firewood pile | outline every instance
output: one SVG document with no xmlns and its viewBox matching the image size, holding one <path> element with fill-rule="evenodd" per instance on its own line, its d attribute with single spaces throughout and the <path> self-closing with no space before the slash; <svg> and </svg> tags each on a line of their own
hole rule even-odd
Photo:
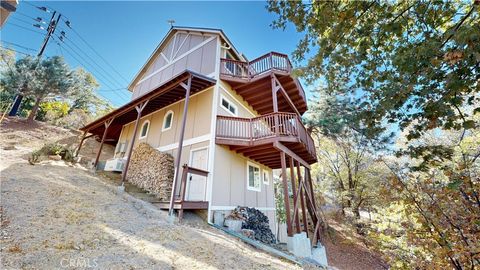
<svg viewBox="0 0 480 270">
<path fill-rule="evenodd" d="M 170 198 L 174 173 L 174 158 L 169 154 L 163 153 L 153 148 L 146 143 L 141 143 L 133 150 L 127 175 L 127 181 L 139 187 L 144 189 L 153 194 L 158 198 L 163 201 L 163 200 L 168 201 Z"/>
<path fill-rule="evenodd" d="M 258 210 L 254 208 L 244 207 L 237 206 L 231 213 L 229 217 L 233 217 L 237 219 L 241 218 L 243 221 L 242 225 L 242 229 L 253 231 L 253 238 L 257 240 L 266 244 L 273 244 L 277 241 L 269 226 L 269 222 L 268 217 Z"/>
</svg>

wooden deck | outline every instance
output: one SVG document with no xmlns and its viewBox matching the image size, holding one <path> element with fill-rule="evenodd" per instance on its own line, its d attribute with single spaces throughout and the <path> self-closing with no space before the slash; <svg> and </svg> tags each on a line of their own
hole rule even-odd
<svg viewBox="0 0 480 270">
<path fill-rule="evenodd" d="M 302 115 L 307 109 L 307 103 L 304 91 L 297 79 L 291 76 L 292 66 L 287 55 L 274 52 L 271 52 L 248 62 L 244 62 L 230 59 L 221 59 L 220 68 L 220 78 L 225 81 L 229 82 L 233 89 L 247 101 L 255 110 L 261 114 L 266 114 L 274 111 L 273 105 L 273 99 L 271 89 L 273 75 L 276 81 L 285 91 L 286 96 L 280 96 L 278 100 L 278 111 L 295 112 L 292 108 L 292 102 L 297 111 Z"/>
<path fill-rule="evenodd" d="M 187 210 L 204 209 L 208 209 L 208 202 L 206 201 L 176 201 L 175 200 L 173 209 L 178 210 Z M 151 202 L 154 204 L 160 208 L 160 209 L 164 209 L 168 210 L 169 208 L 169 203 L 171 202 L 165 201 L 159 201 L 157 202 Z"/>
<path fill-rule="evenodd" d="M 290 153 L 311 164 L 316 162 L 316 154 L 314 142 L 301 121 L 298 115 L 293 113 L 288 113 L 281 112 L 277 113 L 272 113 L 253 118 L 245 118 L 225 116 L 217 116 L 216 143 L 229 146 L 233 150 L 272 168 L 281 168 L 279 142 L 288 149 Z"/>
</svg>

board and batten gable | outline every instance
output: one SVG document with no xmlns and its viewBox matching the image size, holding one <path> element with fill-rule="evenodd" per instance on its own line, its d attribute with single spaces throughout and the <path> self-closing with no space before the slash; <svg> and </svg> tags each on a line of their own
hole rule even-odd
<svg viewBox="0 0 480 270">
<path fill-rule="evenodd" d="M 177 31 L 162 45 L 154 58 L 149 61 L 150 62 L 143 75 L 136 83 L 133 88 L 132 100 L 137 98 L 155 89 L 160 85 L 179 74 L 187 69 L 209 77 L 215 77 L 217 58 L 217 46 L 220 46 L 219 36 L 215 34 L 203 34 L 199 32 L 195 32 Z"/>
</svg>

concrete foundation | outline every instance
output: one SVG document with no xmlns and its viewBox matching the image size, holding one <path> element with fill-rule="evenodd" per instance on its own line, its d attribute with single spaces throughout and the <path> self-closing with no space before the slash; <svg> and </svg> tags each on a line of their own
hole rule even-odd
<svg viewBox="0 0 480 270">
<path fill-rule="evenodd" d="M 312 249 L 311 246 L 310 241 L 305 232 L 301 232 L 303 233 L 296 234 L 292 237 L 287 237 L 287 248 L 292 254 L 298 258 L 308 258 L 313 260 L 317 263 L 324 266 L 328 266 L 328 264 L 325 247 L 318 243 L 317 247 Z"/>
<path fill-rule="evenodd" d="M 320 264 L 327 266 L 328 266 L 328 264 L 326 252 L 326 248 L 322 245 L 319 242 L 317 246 L 317 247 L 312 250 L 312 259 L 319 263 Z"/>
</svg>

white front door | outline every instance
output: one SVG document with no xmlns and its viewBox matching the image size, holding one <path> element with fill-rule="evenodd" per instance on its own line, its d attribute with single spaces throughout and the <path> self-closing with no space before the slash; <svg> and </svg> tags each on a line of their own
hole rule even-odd
<svg viewBox="0 0 480 270">
<path fill-rule="evenodd" d="M 205 201 L 207 177 L 194 174 L 189 174 L 187 177 L 187 181 L 186 200 L 191 201 Z M 207 171 L 208 167 L 207 165 L 208 159 L 208 149 L 203 149 L 195 150 L 191 152 L 190 163 L 190 167 L 191 167 Z"/>
</svg>

